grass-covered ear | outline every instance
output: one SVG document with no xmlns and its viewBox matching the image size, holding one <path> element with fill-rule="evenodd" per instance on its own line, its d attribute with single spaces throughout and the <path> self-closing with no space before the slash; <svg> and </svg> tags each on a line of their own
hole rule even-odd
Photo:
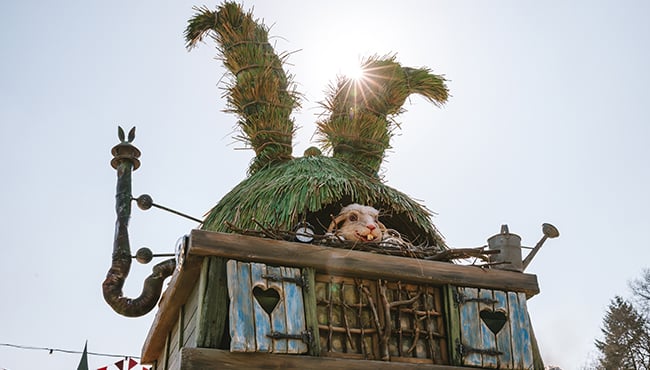
<svg viewBox="0 0 650 370">
<path fill-rule="evenodd" d="M 390 146 L 390 139 L 398 125 L 394 118 L 403 111 L 402 106 L 410 94 L 419 94 L 438 106 L 444 104 L 449 96 L 444 76 L 434 74 L 427 68 L 415 68 L 403 67 L 395 60 L 395 56 L 379 57 L 375 56 L 369 58 L 362 63 L 362 77 L 354 79 L 342 76 L 331 86 L 329 95 L 322 104 L 328 114 L 326 118 L 317 123 L 320 144 L 326 149 L 332 149 L 334 157 L 346 161 L 369 175 L 376 176 L 386 151 Z"/>
<path fill-rule="evenodd" d="M 193 48 L 207 36 L 215 40 L 221 58 L 225 66 L 231 73 L 226 88 L 228 105 L 226 111 L 238 114 L 238 124 L 242 134 L 236 138 L 252 148 L 257 153 L 249 168 L 251 174 L 262 168 L 291 159 L 294 123 L 290 116 L 293 109 L 299 106 L 297 93 L 290 76 L 285 73 L 283 65 L 288 54 L 278 55 L 268 41 L 268 28 L 252 18 L 252 13 L 244 11 L 241 5 L 231 2 L 225 2 L 214 12 L 205 7 L 195 8 L 196 13 L 188 22 L 185 34 L 188 49 Z"/>
</svg>

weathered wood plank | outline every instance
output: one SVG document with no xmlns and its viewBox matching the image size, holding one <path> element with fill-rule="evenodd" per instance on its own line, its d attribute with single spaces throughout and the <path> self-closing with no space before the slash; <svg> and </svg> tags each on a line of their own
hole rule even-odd
<svg viewBox="0 0 650 370">
<path fill-rule="evenodd" d="M 533 370 L 544 370 L 545 368 L 543 360 L 540 351 L 536 338 L 531 320 L 530 319 L 530 315 L 528 312 L 528 320 L 530 324 L 530 329 L 531 343 L 533 354 L 533 365 L 534 363 Z"/>
<path fill-rule="evenodd" d="M 477 301 L 469 301 L 460 304 L 459 313 L 460 311 L 461 337 L 461 341 L 462 345 L 473 349 L 482 349 L 482 343 L 478 305 Z M 472 366 L 479 367 L 482 363 L 482 359 L 479 353 L 468 351 L 466 348 L 462 363 L 467 366 Z M 474 288 L 461 288 L 457 290 L 467 299 L 474 299 L 478 298 L 478 289 Z"/>
<path fill-rule="evenodd" d="M 472 266 L 465 266 L 449 263 L 375 254 L 364 252 L 311 245 L 232 234 L 192 230 L 190 239 L 189 256 L 220 256 L 245 261 L 253 261 L 276 265 L 299 267 L 312 267 L 320 272 L 348 276 L 360 276 L 367 278 L 414 282 L 440 285 L 448 284 L 523 292 L 529 297 L 539 293 L 539 288 L 536 275 L 495 269 L 484 269 Z"/>
<path fill-rule="evenodd" d="M 376 370 L 402 369 L 415 370 L 466 370 L 466 368 L 453 366 L 413 363 L 404 363 L 363 360 L 353 360 L 337 358 L 259 353 L 237 353 L 215 349 L 193 348 L 184 348 L 181 353 L 182 357 L 181 370 L 202 370 L 231 369 L 235 370 L 256 368 L 277 369 L 301 369 Z"/>
<path fill-rule="evenodd" d="M 191 320 L 196 316 L 198 310 L 199 286 L 198 284 L 193 287 L 191 294 L 188 297 L 184 305 L 184 309 L 186 317 L 184 324 L 186 325 L 182 329 L 187 330 Z"/>
<path fill-rule="evenodd" d="M 178 341 L 177 345 L 179 349 L 183 347 L 184 339 L 185 341 L 184 331 L 186 315 L 185 311 L 185 307 L 183 304 L 180 308 L 178 318 L 178 324 L 177 322 L 178 330 Z"/>
<path fill-rule="evenodd" d="M 161 355 L 165 347 L 167 334 L 176 321 L 180 306 L 186 302 L 193 289 L 201 270 L 201 262 L 203 258 L 199 257 L 188 256 L 185 261 L 181 270 L 174 273 L 159 303 L 159 307 L 142 349 L 141 362 L 144 364 L 150 364 L 157 360 Z"/>
<path fill-rule="evenodd" d="M 183 309 L 185 317 L 183 324 L 183 340 L 182 347 L 189 346 L 196 347 L 196 338 L 198 317 L 198 313 L 199 285 L 197 284 L 194 288 L 187 301 Z"/>
<path fill-rule="evenodd" d="M 179 337 L 180 329 L 179 331 L 178 319 L 177 324 L 173 326 L 173 327 L 169 335 L 168 348 L 168 361 L 167 370 L 169 370 L 173 368 L 172 364 L 177 361 L 180 356 Z"/>
<path fill-rule="evenodd" d="M 192 319 L 194 326 L 193 324 L 190 328 L 189 326 L 188 329 L 185 334 L 185 342 L 182 347 L 196 347 L 197 339 L 197 338 L 196 315 L 193 320 Z"/>
<path fill-rule="evenodd" d="M 438 346 L 435 345 L 434 341 L 429 337 L 429 346 L 434 357 L 434 363 L 439 364 L 446 364 L 450 363 L 448 357 L 448 352 L 447 350 L 449 341 L 445 339 L 444 335 L 449 332 L 445 328 L 445 320 L 443 315 L 443 318 L 439 320 L 432 320 L 436 322 L 436 328 L 435 332 L 444 336 L 438 340 Z M 435 294 L 434 301 L 434 309 L 438 312 L 443 313 L 447 312 L 443 307 L 442 299 L 445 296 L 444 289 L 440 289 L 439 294 Z M 431 322 L 430 317 L 427 321 Z"/>
<path fill-rule="evenodd" d="M 532 368 L 532 349 L 530 343 L 530 334 L 528 328 L 526 316 L 525 300 L 520 303 L 518 294 L 514 292 L 508 292 L 508 299 L 511 323 L 511 336 L 513 352 L 513 368 L 518 369 L 527 369 Z"/>
<path fill-rule="evenodd" d="M 511 341 L 511 329 L 510 318 L 508 317 L 506 324 L 497 334 L 496 339 L 497 343 L 497 347 L 502 354 L 499 356 L 498 360 L 500 368 L 511 369 L 513 368 Z M 494 298 L 497 302 L 494 306 L 495 311 L 503 312 L 509 317 L 509 313 L 508 298 L 506 292 L 500 291 L 494 291 Z"/>
<path fill-rule="evenodd" d="M 277 290 L 280 294 L 280 300 L 271 315 L 271 326 L 264 334 L 270 334 L 271 331 L 276 331 L 282 333 L 287 333 L 286 300 L 286 294 L 284 291 L 283 283 L 278 281 L 268 281 L 268 285 L 269 287 Z M 273 353 L 287 353 L 288 344 L 287 339 L 273 339 Z M 268 266 L 267 269 L 269 275 L 282 276 L 282 269 L 278 267 L 274 267 Z"/>
<path fill-rule="evenodd" d="M 226 259 L 215 257 L 204 258 L 199 285 L 197 289 L 199 293 L 196 300 L 198 305 L 197 312 L 198 319 L 196 323 L 197 338 L 195 343 L 196 347 L 217 348 L 221 345 L 225 330 L 225 325 L 228 313 L 228 293 L 226 273 Z"/>
<path fill-rule="evenodd" d="M 479 322 L 481 334 L 481 338 L 482 346 L 478 348 L 498 350 L 495 336 L 487 325 L 483 321 L 479 316 Z M 488 289 L 481 289 L 479 292 L 479 298 L 484 300 L 479 302 L 479 312 L 485 310 L 494 312 L 494 304 L 485 302 L 493 300 L 493 291 Z M 482 354 L 482 366 L 486 368 L 497 368 L 497 355 L 487 354 Z"/>
<path fill-rule="evenodd" d="M 462 360 L 456 346 L 460 343 L 460 326 L 459 307 L 455 300 L 455 296 L 458 288 L 450 285 L 445 285 L 445 305 L 447 329 L 448 341 L 448 352 L 451 365 L 462 365 Z"/>
<path fill-rule="evenodd" d="M 271 352 L 274 344 L 271 339 L 267 336 L 272 330 L 271 318 L 262 307 L 256 298 L 252 296 L 253 307 L 252 317 L 254 318 L 255 340 L 255 347 L 257 351 L 266 352 Z M 269 269 L 266 265 L 258 263 L 250 263 L 251 273 L 251 278 L 250 283 L 253 289 L 257 287 L 267 290 L 269 286 L 266 279 L 261 276 L 265 275 L 269 273 Z M 240 282 L 242 285 L 244 282 Z"/>
<path fill-rule="evenodd" d="M 228 288 L 231 303 L 229 311 L 231 341 L 230 350 L 244 352 L 251 351 L 255 351 L 255 334 L 254 321 L 252 316 L 253 310 L 253 299 L 252 290 L 250 282 L 251 276 L 250 265 L 246 263 L 241 263 L 231 259 L 227 264 Z"/>
<path fill-rule="evenodd" d="M 295 282 L 283 281 L 286 318 L 286 329 L 288 334 L 302 334 L 306 329 L 305 323 L 304 304 L 302 290 Z M 304 353 L 308 351 L 307 344 L 300 339 L 289 339 L 287 342 L 287 352 L 295 354 Z M 296 268 L 281 267 L 282 275 L 289 278 L 301 278 L 300 270 Z"/>
<path fill-rule="evenodd" d="M 305 308 L 305 319 L 306 327 L 312 332 L 312 339 L 309 345 L 309 354 L 313 356 L 320 356 L 320 346 L 318 322 L 317 311 L 316 288 L 315 279 L 315 270 L 312 268 L 303 268 L 302 271 L 303 277 L 307 284 L 303 291 L 303 296 Z"/>
<path fill-rule="evenodd" d="M 533 368 L 533 357 L 532 339 L 533 341 L 532 334 L 531 325 L 527 308 L 527 299 L 525 295 L 521 293 L 517 293 L 518 305 L 517 315 L 517 319 L 521 322 L 522 331 L 522 335 L 525 337 L 522 350 L 523 351 L 524 363 L 526 369 Z"/>
<path fill-rule="evenodd" d="M 182 328 L 183 336 L 183 340 L 181 344 L 182 347 L 190 345 L 192 346 L 196 346 L 195 340 L 196 338 L 193 334 L 196 330 L 197 317 L 198 305 L 198 292 L 199 288 L 196 284 L 188 298 L 182 310 L 184 314 L 183 326 Z M 190 337 L 192 338 L 192 342 L 190 344 Z"/>
<path fill-rule="evenodd" d="M 167 370 L 168 368 L 169 362 L 170 346 L 170 342 L 171 336 L 169 332 L 165 336 L 165 345 L 161 361 L 162 369 L 163 370 Z"/>
<path fill-rule="evenodd" d="M 179 370 L 181 367 L 181 362 L 180 364 L 181 359 L 181 355 L 179 351 L 176 351 L 173 356 L 170 356 L 168 364 L 166 370 Z"/>
</svg>

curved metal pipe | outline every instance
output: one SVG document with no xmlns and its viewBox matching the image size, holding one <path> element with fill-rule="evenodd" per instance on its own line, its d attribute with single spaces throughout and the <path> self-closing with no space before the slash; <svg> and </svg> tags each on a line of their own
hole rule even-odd
<svg viewBox="0 0 650 370">
<path fill-rule="evenodd" d="M 112 149 L 113 158 L 110 164 L 117 170 L 116 203 L 116 212 L 117 216 L 111 266 L 102 285 L 104 299 L 117 313 L 128 317 L 136 317 L 145 315 L 154 308 L 161 295 L 164 280 L 172 274 L 176 265 L 175 259 L 169 259 L 154 266 L 151 275 L 145 279 L 142 292 L 139 297 L 132 299 L 123 296 L 122 288 L 129 273 L 132 259 L 128 231 L 128 224 L 131 212 L 132 193 L 131 195 L 132 174 L 140 165 L 139 157 L 141 152 L 131 144 L 135 136 L 135 128 L 130 130 L 127 141 L 124 137 L 124 131 L 119 126 L 118 135 L 121 142 Z"/>
</svg>

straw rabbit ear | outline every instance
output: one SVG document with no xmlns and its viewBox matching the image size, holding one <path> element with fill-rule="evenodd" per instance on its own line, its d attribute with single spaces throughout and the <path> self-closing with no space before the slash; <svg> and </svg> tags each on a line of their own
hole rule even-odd
<svg viewBox="0 0 650 370">
<path fill-rule="evenodd" d="M 256 155 L 249 168 L 250 174 L 270 165 L 291 159 L 294 124 L 290 116 L 293 109 L 299 106 L 297 94 L 290 76 L 285 73 L 283 66 L 287 55 L 278 55 L 268 41 L 268 30 L 263 24 L 256 21 L 250 12 L 244 12 L 241 5 L 231 2 L 225 2 L 216 11 L 211 11 L 204 7 L 195 9 L 196 13 L 189 21 L 185 34 L 188 50 L 209 35 L 217 42 L 220 56 L 225 66 L 231 73 L 226 87 L 227 95 L 227 111 L 239 115 L 238 125 L 241 133 L 236 138 L 255 150 Z"/>
<path fill-rule="evenodd" d="M 363 77 L 355 79 L 340 76 L 335 84 L 331 86 L 329 95 L 322 105 L 329 114 L 325 119 L 317 123 L 318 136 L 322 147 L 333 150 L 333 156 L 349 163 L 371 176 L 377 175 L 386 151 L 390 146 L 390 141 L 396 127 L 395 117 L 403 111 L 402 106 L 410 94 L 419 94 L 436 105 L 443 105 L 448 99 L 448 90 L 443 76 L 433 74 L 428 68 L 415 68 L 403 67 L 395 60 L 395 56 L 378 57 L 374 56 L 362 62 Z"/>
</svg>

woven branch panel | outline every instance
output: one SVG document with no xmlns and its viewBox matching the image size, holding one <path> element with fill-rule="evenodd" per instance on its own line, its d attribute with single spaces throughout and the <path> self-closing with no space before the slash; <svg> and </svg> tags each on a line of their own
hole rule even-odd
<svg viewBox="0 0 650 370">
<path fill-rule="evenodd" d="M 447 339 L 443 317 L 441 289 L 434 286 L 338 277 L 317 273 L 315 285 L 321 354 L 326 356 L 407 362 L 445 364 L 449 363 L 447 352 Z"/>
</svg>

